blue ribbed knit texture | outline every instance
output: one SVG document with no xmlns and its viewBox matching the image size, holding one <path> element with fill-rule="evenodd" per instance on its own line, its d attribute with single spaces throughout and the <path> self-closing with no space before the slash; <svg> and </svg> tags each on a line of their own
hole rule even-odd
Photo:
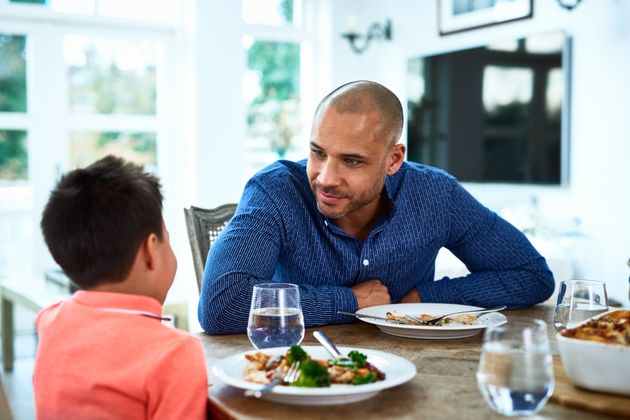
<svg viewBox="0 0 630 420">
<path fill-rule="evenodd" d="M 416 286 L 424 302 L 455 303 L 487 307 L 506 304 L 510 308 L 530 306 L 548 298 L 554 290 L 554 280 L 543 257 L 537 252 L 522 233 L 478 202 L 451 176 L 436 168 L 405 162 L 397 173 L 387 178 L 385 186 L 393 207 L 389 215 L 378 223 L 364 243 L 348 235 L 319 213 L 306 174 L 306 162 L 279 161 L 262 170 L 248 182 L 234 217 L 213 245 L 208 255 L 198 310 L 199 321 L 207 333 L 219 334 L 246 331 L 253 285 L 270 281 L 300 284 L 301 302 L 307 326 L 355 321 L 350 317 L 336 314 L 339 310 L 353 312 L 357 310 L 357 301 L 349 287 L 371 279 L 380 279 L 387 287 L 394 303 Z M 467 267 L 471 273 L 465 277 L 434 280 L 435 258 L 441 247 L 449 248 Z"/>
</svg>

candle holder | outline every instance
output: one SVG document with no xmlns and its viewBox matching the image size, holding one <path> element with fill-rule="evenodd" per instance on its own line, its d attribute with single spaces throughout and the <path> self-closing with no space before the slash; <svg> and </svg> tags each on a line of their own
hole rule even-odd
<svg viewBox="0 0 630 420">
<path fill-rule="evenodd" d="M 376 23 L 371 24 L 366 35 L 362 35 L 352 30 L 342 34 L 341 36 L 349 41 L 351 49 L 356 53 L 359 54 L 366 50 L 370 43 L 374 39 L 380 39 L 388 41 L 392 39 L 392 27 L 391 22 L 388 18 L 384 24 Z"/>
</svg>

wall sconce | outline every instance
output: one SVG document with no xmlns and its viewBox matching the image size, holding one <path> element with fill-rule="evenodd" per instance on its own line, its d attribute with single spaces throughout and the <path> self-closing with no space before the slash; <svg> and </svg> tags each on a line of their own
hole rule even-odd
<svg viewBox="0 0 630 420">
<path fill-rule="evenodd" d="M 352 49 L 355 53 L 359 54 L 366 50 L 372 39 L 392 40 L 392 29 L 390 19 L 386 20 L 384 24 L 374 23 L 370 26 L 366 35 L 361 35 L 355 31 L 353 27 L 354 19 L 349 16 L 349 28 L 348 32 L 341 34 L 342 38 L 346 38 L 349 42 Z"/>
<path fill-rule="evenodd" d="M 557 3 L 562 7 L 570 11 L 576 7 L 580 4 L 581 0 L 557 0 Z"/>
</svg>

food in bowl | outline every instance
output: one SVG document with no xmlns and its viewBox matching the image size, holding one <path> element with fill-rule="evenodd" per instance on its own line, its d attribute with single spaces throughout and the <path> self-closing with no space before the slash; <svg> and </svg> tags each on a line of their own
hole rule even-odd
<svg viewBox="0 0 630 420">
<path fill-rule="evenodd" d="M 574 328 L 567 329 L 560 332 L 564 336 L 579 339 L 626 346 L 630 346 L 630 310 L 617 310 L 588 321 Z"/>
<path fill-rule="evenodd" d="M 619 310 L 596 317 L 573 328 L 565 330 L 557 335 L 557 342 L 564 369 L 570 380 L 577 386 L 591 390 L 626 395 L 630 395 L 630 345 L 629 341 L 630 329 L 630 310 Z"/>
</svg>

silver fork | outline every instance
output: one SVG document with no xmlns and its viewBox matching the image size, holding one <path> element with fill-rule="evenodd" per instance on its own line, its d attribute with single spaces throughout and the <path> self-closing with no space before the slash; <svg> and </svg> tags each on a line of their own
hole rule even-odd
<svg viewBox="0 0 630 420">
<path fill-rule="evenodd" d="M 314 331 L 313 335 L 328 351 L 337 361 L 344 363 L 352 363 L 351 359 L 347 357 L 342 355 L 335 345 L 324 332 L 320 331 Z"/>
<path fill-rule="evenodd" d="M 447 317 L 458 314 L 471 313 L 475 313 L 480 314 L 500 311 L 506 309 L 507 306 L 503 305 L 503 306 L 485 309 L 472 310 L 462 311 L 446 314 L 429 320 L 419 320 L 408 315 L 404 314 L 403 315 L 415 323 L 419 325 L 436 325 L 438 322 Z"/>
<path fill-rule="evenodd" d="M 275 379 L 272 382 L 257 390 L 247 390 L 244 392 L 244 396 L 260 398 L 264 395 L 271 391 L 274 387 L 282 383 L 291 383 L 296 381 L 299 375 L 300 362 L 296 361 L 291 365 L 283 377 Z"/>
</svg>

